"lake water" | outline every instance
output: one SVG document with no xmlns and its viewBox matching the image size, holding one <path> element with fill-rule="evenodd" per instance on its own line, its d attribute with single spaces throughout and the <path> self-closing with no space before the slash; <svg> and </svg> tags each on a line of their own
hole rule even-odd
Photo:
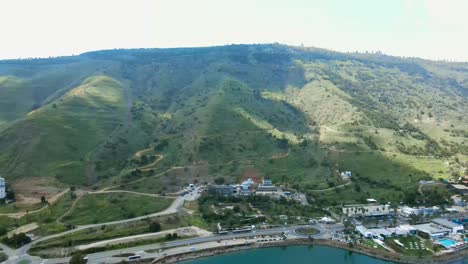
<svg viewBox="0 0 468 264">
<path fill-rule="evenodd" d="M 315 246 L 311 247 L 307 246 L 289 246 L 291 247 L 277 248 L 268 248 L 242 251 L 189 261 L 180 262 L 184 264 L 303 264 L 315 263 L 336 264 L 385 264 L 394 263 L 373 258 L 357 253 L 350 253 L 349 251 L 325 246 Z M 468 260 L 454 263 L 455 264 L 468 264 Z"/>
<path fill-rule="evenodd" d="M 280 248 L 268 248 L 242 251 L 189 261 L 181 262 L 184 264 L 267 264 L 287 264 L 316 263 L 339 264 L 383 264 L 394 263 L 392 262 L 384 261 L 344 250 L 331 247 L 321 246 L 316 245 L 312 247 L 306 246 L 292 246 Z"/>
</svg>

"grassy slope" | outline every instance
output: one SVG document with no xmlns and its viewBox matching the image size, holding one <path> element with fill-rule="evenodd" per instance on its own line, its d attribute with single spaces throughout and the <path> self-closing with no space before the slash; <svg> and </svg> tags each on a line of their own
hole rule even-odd
<svg viewBox="0 0 468 264">
<path fill-rule="evenodd" d="M 65 222 L 80 225 L 106 222 L 136 217 L 162 211 L 170 205 L 172 201 L 171 199 L 156 198 L 126 193 L 114 193 L 112 194 L 103 194 L 87 195 L 80 200 L 71 214 L 67 215 L 63 220 Z"/>
<path fill-rule="evenodd" d="M 429 177 L 446 177 L 459 170 L 467 155 L 466 142 L 467 83 L 466 65 L 400 59 L 381 55 L 343 54 L 314 49 L 298 49 L 276 45 L 243 45 L 193 49 L 105 51 L 86 54 L 79 58 L 118 62 L 122 67 L 109 73 L 130 88 L 132 101 L 131 114 L 126 126 L 106 144 L 95 158 L 97 174 L 115 182 L 115 175 L 123 176 L 126 182 L 142 175 L 126 176 L 137 165 L 127 160 L 136 150 L 148 147 L 159 147 L 155 152 L 165 155 L 154 174 L 174 166 L 188 167 L 178 173 L 177 180 L 171 181 L 161 178 L 152 184 L 182 184 L 193 180 L 202 172 L 204 180 L 223 175 L 233 181 L 239 179 L 246 168 L 253 168 L 277 181 L 295 184 L 307 192 L 343 183 L 332 171 L 338 170 L 352 170 L 360 174 L 356 178 L 362 186 L 361 193 L 342 192 L 337 199 L 358 199 L 371 195 L 380 196 L 391 188 L 397 199 L 416 185 L 418 180 Z M 57 175 L 67 182 L 84 183 L 81 173 L 89 151 L 88 142 L 84 142 L 75 156 L 73 148 L 61 148 L 62 153 L 73 156 L 68 165 L 69 177 Z M 25 168 L 16 165 L 25 161 L 34 160 L 34 156 L 0 155 L 0 163 L 15 175 L 24 173 Z M 35 123 L 22 121 L 15 125 L 15 132 L 36 130 Z M 33 170 L 42 173 L 54 171 L 64 162 L 54 157 L 45 162 L 51 164 L 50 170 Z M 99 122 L 107 128 L 96 134 L 101 138 L 110 133 L 107 124 Z M 5 130 L 0 137 L 11 139 L 13 132 Z M 83 127 L 84 135 L 89 135 L 92 129 Z M 41 137 L 30 136 L 29 141 L 40 141 Z M 25 153 L 36 153 L 37 149 L 28 148 Z M 58 134 L 52 137 L 61 137 L 61 125 Z"/>
<path fill-rule="evenodd" d="M 79 86 L 75 88 L 53 103 L 28 114 L 26 118 L 17 122 L 11 127 L 5 130 L 0 137 L 0 145 L 3 151 L 0 157 L 0 162 L 3 172 L 7 173 L 9 177 L 55 176 L 63 182 L 71 184 L 81 184 L 86 182 L 85 171 L 89 155 L 98 144 L 105 139 L 120 122 L 124 108 L 122 90 L 118 82 L 108 77 L 102 76 L 95 76 L 89 78 Z"/>
<path fill-rule="evenodd" d="M 29 63 L 20 61 L 16 63 L 0 63 L 0 131 L 16 120 L 23 117 L 29 112 L 46 104 L 80 83 L 87 77 L 102 68 L 106 67 L 106 63 L 96 61 L 91 63 L 88 61 L 77 59 L 63 64 L 58 61 L 51 60 L 44 63 Z"/>
</svg>

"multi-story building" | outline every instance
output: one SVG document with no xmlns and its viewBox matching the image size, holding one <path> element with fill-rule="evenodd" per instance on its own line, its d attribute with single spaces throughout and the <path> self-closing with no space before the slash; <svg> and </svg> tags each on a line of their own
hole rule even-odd
<svg viewBox="0 0 468 264">
<path fill-rule="evenodd" d="M 401 215 L 408 217 L 411 215 L 432 215 L 432 214 L 440 212 L 440 208 L 436 206 L 430 207 L 413 208 L 408 206 L 404 206 L 399 208 L 399 211 Z"/>
<path fill-rule="evenodd" d="M 272 184 L 272 181 L 268 179 L 264 179 L 262 183 L 263 184 L 258 185 L 256 189 L 256 192 L 259 193 L 273 193 L 277 192 L 277 188 L 276 186 Z"/>
<path fill-rule="evenodd" d="M 234 186 L 230 185 L 213 185 L 208 188 L 215 194 L 221 196 L 231 196 L 236 193 L 235 192 L 236 190 Z"/>
</svg>

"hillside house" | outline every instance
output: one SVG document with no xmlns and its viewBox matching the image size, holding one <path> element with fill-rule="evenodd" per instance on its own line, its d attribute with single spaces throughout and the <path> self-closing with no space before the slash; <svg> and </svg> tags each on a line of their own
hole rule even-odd
<svg viewBox="0 0 468 264">
<path fill-rule="evenodd" d="M 0 177 L 0 199 L 4 199 L 6 196 L 6 183 L 4 178 Z"/>
</svg>

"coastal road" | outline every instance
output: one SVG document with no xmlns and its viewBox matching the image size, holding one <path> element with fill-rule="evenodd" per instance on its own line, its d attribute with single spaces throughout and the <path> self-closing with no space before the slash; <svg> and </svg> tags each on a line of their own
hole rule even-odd
<svg viewBox="0 0 468 264">
<path fill-rule="evenodd" d="M 201 237 L 172 241 L 161 244 L 156 244 L 146 245 L 122 249 L 95 253 L 87 255 L 88 259 L 88 264 L 101 263 L 117 263 L 127 258 L 123 257 L 116 257 L 117 255 L 126 254 L 136 254 L 142 256 L 142 258 L 154 258 L 162 256 L 158 251 L 170 248 L 185 247 L 203 243 L 221 241 L 234 241 L 237 239 L 252 237 L 269 236 L 285 234 L 289 239 L 302 238 L 307 238 L 307 235 L 301 235 L 295 232 L 297 229 L 305 226 L 278 227 L 266 229 L 255 230 L 251 232 L 235 234 L 231 233 L 223 235 L 216 235 L 205 237 Z M 343 225 L 339 224 L 335 224 L 333 225 L 314 225 L 308 226 L 318 229 L 320 233 L 311 236 L 317 239 L 330 239 L 330 232 L 334 232 L 343 230 Z M 50 264 L 67 263 L 70 258 L 58 258 L 54 259 L 43 260 L 40 262 L 34 262 L 34 264 Z M 153 253 L 147 252 L 152 251 Z"/>
<path fill-rule="evenodd" d="M 20 248 L 15 250 L 9 248 L 5 246 L 0 243 L 0 247 L 4 248 L 4 252 L 9 256 L 9 259 L 4 263 L 9 264 L 14 264 L 18 263 L 23 260 L 27 261 L 31 263 L 44 264 L 46 260 L 36 257 L 28 255 L 27 253 L 31 246 L 39 242 L 48 240 L 77 232 L 86 229 L 112 225 L 117 224 L 128 223 L 141 220 L 148 218 L 172 214 L 176 213 L 181 210 L 183 205 L 185 201 L 193 201 L 199 198 L 201 194 L 198 194 L 198 187 L 194 191 L 183 196 L 178 196 L 169 207 L 162 211 L 148 215 L 123 220 L 94 224 L 78 226 L 74 229 L 57 234 L 52 235 L 43 237 L 33 241 L 33 242 Z M 63 262 L 57 262 L 60 263 L 64 263 L 68 261 Z"/>
</svg>

